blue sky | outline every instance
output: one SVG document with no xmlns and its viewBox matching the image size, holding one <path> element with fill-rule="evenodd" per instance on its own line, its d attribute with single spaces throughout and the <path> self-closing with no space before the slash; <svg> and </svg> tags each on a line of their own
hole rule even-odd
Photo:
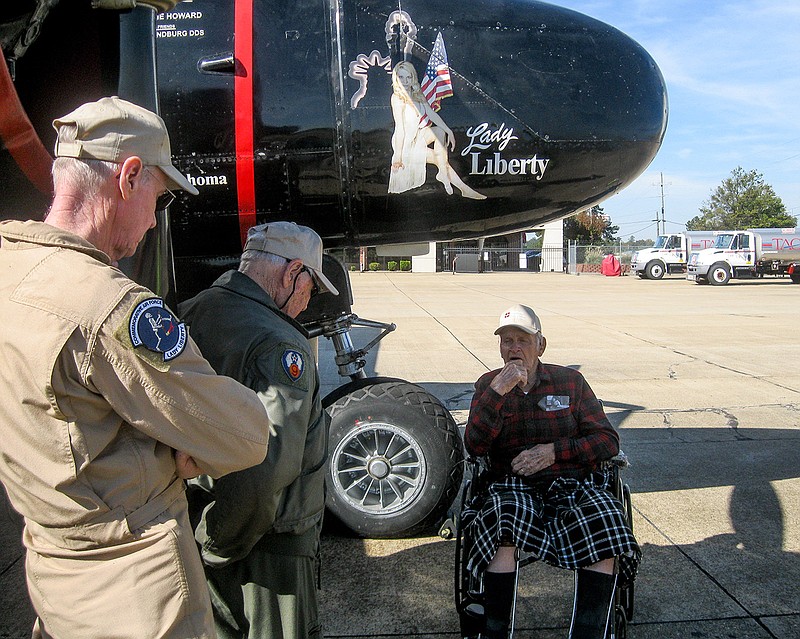
<svg viewBox="0 0 800 639">
<path fill-rule="evenodd" d="M 793 0 L 553 0 L 554 4 L 573 9 L 616 27 L 643 46 L 657 63 L 666 81 L 669 103 L 669 119 L 664 143 L 654 160 L 639 178 L 618 194 L 601 204 L 622 237 L 653 238 L 656 234 L 655 218 L 661 207 L 661 177 L 663 173 L 666 229 L 669 233 L 686 229 L 685 225 L 736 167 L 758 171 L 782 200 L 790 214 L 800 218 L 800 2 Z"/>
</svg>

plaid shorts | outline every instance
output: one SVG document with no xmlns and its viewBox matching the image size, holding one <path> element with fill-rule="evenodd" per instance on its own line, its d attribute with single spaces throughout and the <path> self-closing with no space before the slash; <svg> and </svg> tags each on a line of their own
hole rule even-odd
<svg viewBox="0 0 800 639">
<path fill-rule="evenodd" d="M 587 567 L 604 559 L 620 557 L 618 564 L 620 586 L 632 582 L 635 577 L 641 557 L 641 551 L 625 518 L 622 504 L 608 492 L 609 474 L 599 470 L 586 480 L 559 478 L 551 483 L 529 484 L 518 476 L 508 476 L 489 485 L 488 489 L 475 497 L 462 513 L 467 569 L 477 577 L 485 570 L 501 543 L 508 543 L 548 564 L 570 570 Z"/>
</svg>

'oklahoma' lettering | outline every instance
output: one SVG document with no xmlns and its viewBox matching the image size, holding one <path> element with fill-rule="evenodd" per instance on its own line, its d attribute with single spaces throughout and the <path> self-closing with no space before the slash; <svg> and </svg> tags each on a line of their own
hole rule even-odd
<svg viewBox="0 0 800 639">
<path fill-rule="evenodd" d="M 223 174 L 219 175 L 208 175 L 193 176 L 187 173 L 186 176 L 187 180 L 194 186 L 214 186 L 221 185 L 223 186 L 228 184 L 227 176 Z"/>
</svg>

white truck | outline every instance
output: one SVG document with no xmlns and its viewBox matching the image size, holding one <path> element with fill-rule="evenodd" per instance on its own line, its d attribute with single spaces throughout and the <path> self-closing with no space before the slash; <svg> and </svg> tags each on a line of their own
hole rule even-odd
<svg viewBox="0 0 800 639">
<path fill-rule="evenodd" d="M 725 285 L 731 278 L 762 277 L 767 274 L 776 275 L 789 275 L 793 283 L 800 284 L 800 228 L 764 228 L 739 231 L 719 232 L 713 247 L 691 254 L 687 268 L 687 279 L 699 283 L 709 283 L 715 285 Z"/>
<path fill-rule="evenodd" d="M 700 251 L 713 245 L 716 234 L 725 231 L 687 231 L 687 232 L 659 235 L 653 247 L 641 249 L 633 254 L 631 262 L 631 271 L 642 278 L 657 280 L 661 279 L 667 273 L 684 273 L 689 255 L 694 252 Z"/>
</svg>

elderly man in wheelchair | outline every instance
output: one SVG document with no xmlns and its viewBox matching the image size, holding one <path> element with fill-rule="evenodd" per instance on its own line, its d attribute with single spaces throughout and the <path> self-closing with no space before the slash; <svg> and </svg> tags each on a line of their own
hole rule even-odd
<svg viewBox="0 0 800 639">
<path fill-rule="evenodd" d="M 458 601 L 463 635 L 489 639 L 507 639 L 516 594 L 519 554 L 576 572 L 575 597 L 569 639 L 605 639 L 613 618 L 616 587 L 633 582 L 641 555 L 622 502 L 609 492 L 619 477 L 608 461 L 619 454 L 619 436 L 608 421 L 601 404 L 581 374 L 573 369 L 540 362 L 546 343 L 538 316 L 527 306 L 515 305 L 502 314 L 495 334 L 499 336 L 503 368 L 486 373 L 477 381 L 464 438 L 467 452 L 474 457 L 488 457 L 488 467 L 479 480 L 480 485 L 465 505 L 460 520 L 459 547 L 463 547 L 463 573 L 481 587 L 467 590 L 479 590 L 481 614 L 475 616 L 475 623 L 465 623 L 473 593 L 464 592 Z"/>
</svg>

